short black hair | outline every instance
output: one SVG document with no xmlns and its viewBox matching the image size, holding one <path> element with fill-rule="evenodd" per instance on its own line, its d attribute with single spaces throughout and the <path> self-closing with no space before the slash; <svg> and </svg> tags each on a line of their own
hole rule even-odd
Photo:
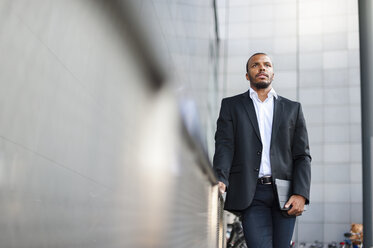
<svg viewBox="0 0 373 248">
<path fill-rule="evenodd" d="M 257 55 L 264 55 L 269 57 L 266 53 L 262 52 L 258 52 L 254 54 L 248 59 L 248 60 L 246 64 L 246 71 L 248 74 L 248 70 L 249 62 L 251 59 L 252 58 Z"/>
</svg>

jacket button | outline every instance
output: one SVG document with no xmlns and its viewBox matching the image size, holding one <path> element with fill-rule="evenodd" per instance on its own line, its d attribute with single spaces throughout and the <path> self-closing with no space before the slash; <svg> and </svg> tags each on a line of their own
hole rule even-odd
<svg viewBox="0 0 373 248">
<path fill-rule="evenodd" d="M 254 171 L 258 172 L 260 170 L 257 168 L 255 168 Z"/>
<path fill-rule="evenodd" d="M 261 155 L 261 151 L 259 151 L 258 150 L 257 155 Z"/>
</svg>

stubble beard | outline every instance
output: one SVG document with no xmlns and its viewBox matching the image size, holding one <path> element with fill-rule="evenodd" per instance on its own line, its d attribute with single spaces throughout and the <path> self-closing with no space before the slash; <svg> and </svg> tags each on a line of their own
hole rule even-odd
<svg viewBox="0 0 373 248">
<path fill-rule="evenodd" d="M 264 89 L 268 88 L 271 84 L 271 82 L 256 82 L 251 84 L 257 89 Z"/>
<path fill-rule="evenodd" d="M 249 74 L 249 81 L 251 86 L 256 88 L 257 90 L 264 89 L 268 88 L 271 84 L 273 80 L 273 77 L 267 78 L 270 80 L 266 81 L 263 81 L 255 82 L 255 78 L 252 78 Z"/>
</svg>

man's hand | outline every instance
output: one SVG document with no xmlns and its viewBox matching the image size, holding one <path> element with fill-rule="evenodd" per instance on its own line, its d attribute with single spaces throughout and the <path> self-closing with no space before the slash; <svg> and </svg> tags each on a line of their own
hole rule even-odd
<svg viewBox="0 0 373 248">
<path fill-rule="evenodd" d="M 290 207 L 290 205 L 292 206 L 290 210 L 287 213 L 290 215 L 294 215 L 298 216 L 301 215 L 304 210 L 304 207 L 306 199 L 303 196 L 299 195 L 292 195 L 288 201 L 285 205 L 286 208 Z"/>
<path fill-rule="evenodd" d="M 225 193 L 226 187 L 226 185 L 222 182 L 219 181 L 218 184 L 219 190 L 221 193 L 221 194 Z"/>
</svg>

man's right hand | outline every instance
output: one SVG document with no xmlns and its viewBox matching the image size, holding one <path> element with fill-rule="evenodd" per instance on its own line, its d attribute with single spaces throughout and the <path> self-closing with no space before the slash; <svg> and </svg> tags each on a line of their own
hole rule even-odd
<svg viewBox="0 0 373 248">
<path fill-rule="evenodd" d="M 220 194 L 224 194 L 226 190 L 226 185 L 222 182 L 219 181 L 218 183 L 219 191 L 222 193 Z"/>
</svg>

